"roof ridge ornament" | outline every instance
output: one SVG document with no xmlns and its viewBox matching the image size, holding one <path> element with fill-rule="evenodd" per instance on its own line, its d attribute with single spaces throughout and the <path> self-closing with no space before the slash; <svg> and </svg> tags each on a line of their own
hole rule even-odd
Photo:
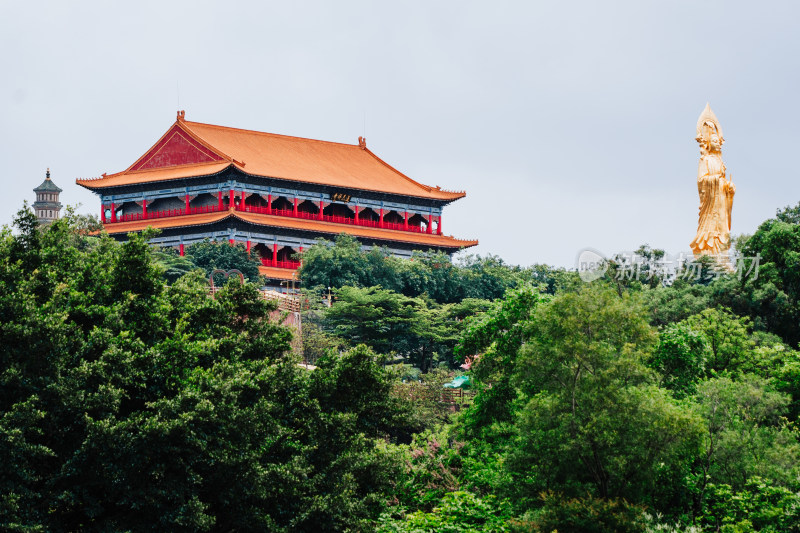
<svg viewBox="0 0 800 533">
<path fill-rule="evenodd" d="M 359 136 L 358 139 L 358 143 L 360 148 L 365 150 L 367 148 L 366 143 L 366 138 L 361 136 Z"/>
<path fill-rule="evenodd" d="M 185 119 L 185 110 L 179 110 L 177 113 L 177 119 L 179 122 L 183 122 Z"/>
<path fill-rule="evenodd" d="M 49 166 L 48 168 L 47 166 L 46 175 L 46 179 L 49 180 L 51 179 L 50 172 Z"/>
</svg>

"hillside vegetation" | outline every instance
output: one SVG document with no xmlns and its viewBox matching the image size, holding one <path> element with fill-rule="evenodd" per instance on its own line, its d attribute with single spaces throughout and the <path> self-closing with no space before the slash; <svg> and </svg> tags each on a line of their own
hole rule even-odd
<svg viewBox="0 0 800 533">
<path fill-rule="evenodd" d="M 303 356 L 290 351 L 292 331 L 269 318 L 275 307 L 260 297 L 257 273 L 244 248 L 204 244 L 184 258 L 148 246 L 146 233 L 121 244 L 103 234 L 92 234 L 97 222 L 72 215 L 42 228 L 26 208 L 0 235 L 0 529 L 15 531 L 279 531 L 494 532 L 800 531 L 800 351 L 800 207 L 786 208 L 736 243 L 746 257 L 760 257 L 758 270 L 663 282 L 655 269 L 636 279 L 615 259 L 602 279 L 584 284 L 574 272 L 537 265 L 527 268 L 505 265 L 500 258 L 467 256 L 453 263 L 444 255 L 418 253 L 412 260 L 398 260 L 379 248 L 366 253 L 348 236 L 314 245 L 303 257 Z M 441 402 L 442 384 L 463 373 L 469 376 L 475 399 L 460 410 Z M 214 296 L 208 289 L 208 273 L 215 268 L 240 268 L 249 280 L 229 279 Z M 641 254 L 656 261 L 662 252 L 643 247 Z M 298 364 L 304 358 L 315 362 L 315 371 Z"/>
</svg>

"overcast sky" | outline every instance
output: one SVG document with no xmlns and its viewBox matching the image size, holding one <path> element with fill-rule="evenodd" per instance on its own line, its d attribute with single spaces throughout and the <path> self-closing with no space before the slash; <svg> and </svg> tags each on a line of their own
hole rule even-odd
<svg viewBox="0 0 800 533">
<path fill-rule="evenodd" d="M 737 187 L 733 211 L 733 233 L 751 233 L 779 207 L 800 202 L 800 180 L 794 167 L 800 114 L 800 5 L 794 2 L 669 1 L 587 2 L 262 2 L 46 2 L 0 1 L 0 148 L 2 154 L 0 224 L 8 224 L 49 168 L 66 204 L 80 204 L 83 212 L 99 213 L 99 199 L 75 184 L 75 179 L 125 170 L 173 124 L 177 109 L 185 109 L 188 120 L 354 144 L 364 134 L 371 150 L 404 173 L 423 183 L 467 191 L 467 197 L 444 209 L 444 232 L 481 241 L 476 253 L 499 255 L 509 263 L 573 266 L 577 252 L 588 245 L 608 254 L 633 249 L 644 243 L 675 253 L 687 251 L 696 231 L 698 206 L 696 120 L 708 100 L 721 123 L 726 140 L 722 155 Z"/>
</svg>

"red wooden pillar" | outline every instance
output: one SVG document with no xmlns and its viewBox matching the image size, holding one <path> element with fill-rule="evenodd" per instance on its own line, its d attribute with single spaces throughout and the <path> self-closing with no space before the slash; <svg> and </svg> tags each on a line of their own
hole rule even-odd
<svg viewBox="0 0 800 533">
<path fill-rule="evenodd" d="M 144 198 L 142 202 L 142 206 L 143 218 L 146 219 L 147 217 L 147 200 L 145 199 Z"/>
<path fill-rule="evenodd" d="M 229 195 L 229 209 L 234 208 L 235 208 L 235 201 L 234 190 L 230 188 Z"/>
<path fill-rule="evenodd" d="M 323 220 L 324 201 L 320 201 L 319 207 L 318 218 L 319 220 Z"/>
<path fill-rule="evenodd" d="M 179 254 L 180 256 L 184 256 L 184 245 L 185 244 L 181 243 L 179 245 Z"/>
<path fill-rule="evenodd" d="M 190 212 L 190 197 L 187 193 L 187 195 L 185 195 L 185 204 L 186 214 L 189 214 Z"/>
<path fill-rule="evenodd" d="M 379 227 L 383 228 L 384 226 L 384 210 L 382 207 L 380 210 Z"/>
<path fill-rule="evenodd" d="M 106 224 L 106 215 L 105 213 L 106 207 L 105 205 L 101 203 L 101 219 L 102 223 Z"/>
<path fill-rule="evenodd" d="M 275 267 L 277 266 L 277 245 L 275 242 L 273 245 L 272 266 Z"/>
<path fill-rule="evenodd" d="M 113 223 L 117 221 L 116 214 L 115 204 L 113 201 L 111 204 L 111 222 Z"/>
<path fill-rule="evenodd" d="M 246 242 L 246 250 L 248 254 L 249 256 L 251 252 L 251 241 L 248 239 Z"/>
<path fill-rule="evenodd" d="M 357 204 L 355 207 L 354 205 L 355 219 L 355 224 L 358 225 L 360 224 L 359 215 L 360 208 Z"/>
<path fill-rule="evenodd" d="M 438 218 L 437 230 L 437 234 L 440 235 L 442 234 L 442 217 L 441 214 Z"/>
<path fill-rule="evenodd" d="M 223 210 L 223 204 L 222 191 L 219 191 L 218 194 L 218 210 Z"/>
<path fill-rule="evenodd" d="M 433 218 L 430 214 L 427 219 L 427 227 L 426 232 L 429 234 L 433 233 L 432 232 L 432 220 Z"/>
<path fill-rule="evenodd" d="M 296 197 L 294 198 L 293 207 L 293 216 L 296 217 L 298 216 L 298 198 Z"/>
<path fill-rule="evenodd" d="M 272 212 L 272 206 L 271 208 L 272 200 L 272 196 L 270 193 L 268 196 L 268 200 L 267 211 L 266 209 L 267 214 L 271 214 Z"/>
<path fill-rule="evenodd" d="M 409 229 L 408 220 L 408 213 L 406 210 L 404 213 L 404 226 L 403 226 L 406 231 Z"/>
</svg>

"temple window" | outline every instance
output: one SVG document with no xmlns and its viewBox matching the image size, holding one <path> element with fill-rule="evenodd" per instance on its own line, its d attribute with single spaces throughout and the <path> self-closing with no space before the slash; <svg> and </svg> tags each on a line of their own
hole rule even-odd
<svg viewBox="0 0 800 533">
<path fill-rule="evenodd" d="M 305 200 L 298 203 L 298 213 L 318 214 L 319 210 L 318 205 L 314 202 L 310 200 Z"/>
<path fill-rule="evenodd" d="M 207 193 L 201 193 L 194 198 L 190 200 L 189 204 L 190 208 L 212 207 L 218 205 L 218 198 L 215 194 Z M 149 204 L 148 209 L 149 210 L 153 209 Z"/>
<path fill-rule="evenodd" d="M 393 210 L 388 212 L 384 214 L 384 222 L 394 224 L 404 224 L 404 216 L 397 212 Z"/>
<path fill-rule="evenodd" d="M 293 202 L 289 200 L 284 196 L 280 196 L 273 199 L 272 204 L 272 209 L 279 210 L 293 210 Z"/>
<path fill-rule="evenodd" d="M 408 221 L 409 226 L 417 227 L 421 227 L 423 229 L 427 229 L 427 222 L 426 218 L 421 215 L 417 213 L 410 216 Z"/>
<path fill-rule="evenodd" d="M 362 221 L 369 221 L 378 222 L 380 217 L 378 213 L 369 207 L 364 207 L 366 208 L 361 209 L 359 213 L 359 219 Z"/>
<path fill-rule="evenodd" d="M 333 203 L 326 206 L 323 210 L 323 214 L 327 216 L 331 216 L 352 219 L 355 217 L 355 212 L 351 208 L 344 204 L 340 203 Z"/>
</svg>

